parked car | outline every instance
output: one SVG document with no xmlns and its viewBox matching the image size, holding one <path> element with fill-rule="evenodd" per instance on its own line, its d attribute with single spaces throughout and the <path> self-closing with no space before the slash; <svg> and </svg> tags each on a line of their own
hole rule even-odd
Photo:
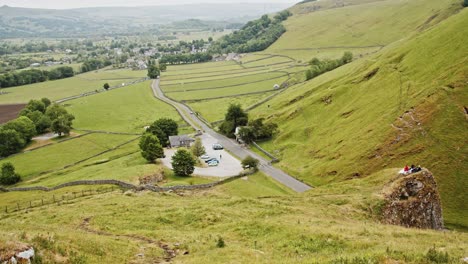
<svg viewBox="0 0 468 264">
<path fill-rule="evenodd" d="M 220 165 L 218 164 L 220 163 L 216 160 L 214 160 L 210 162 L 209 161 L 208 166 L 212 167 Z"/>
<path fill-rule="evenodd" d="M 204 160 L 207 160 L 212 158 L 212 157 L 206 154 L 205 154 L 200 157 L 200 158 Z"/>
<path fill-rule="evenodd" d="M 223 150 L 223 146 L 221 144 L 217 143 L 216 143 L 212 145 L 213 149 L 216 150 Z"/>
<path fill-rule="evenodd" d="M 210 159 L 205 160 L 205 163 L 209 163 L 213 161 L 219 162 L 218 159 L 214 158 L 210 158 Z"/>
</svg>

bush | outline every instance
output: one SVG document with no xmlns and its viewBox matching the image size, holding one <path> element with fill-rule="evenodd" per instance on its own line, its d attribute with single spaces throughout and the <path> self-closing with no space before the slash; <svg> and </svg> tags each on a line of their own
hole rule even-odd
<svg viewBox="0 0 468 264">
<path fill-rule="evenodd" d="M 448 263 L 450 262 L 450 258 L 448 253 L 446 251 L 445 253 L 437 251 L 434 247 L 429 249 L 426 255 L 426 259 L 433 263 Z"/>
<path fill-rule="evenodd" d="M 5 162 L 2 166 L 0 177 L 0 184 L 7 185 L 12 185 L 18 183 L 21 179 L 19 175 L 15 173 L 15 169 L 12 163 L 8 162 L 6 164 Z"/>
<path fill-rule="evenodd" d="M 219 237 L 217 241 L 216 247 L 217 246 L 219 248 L 223 248 L 225 247 L 225 243 L 222 237 Z"/>
<path fill-rule="evenodd" d="M 251 156 L 248 156 L 244 159 L 243 159 L 241 163 L 244 169 L 248 169 L 247 168 L 251 169 L 255 171 L 259 170 L 258 169 L 259 160 L 256 159 Z"/>
</svg>

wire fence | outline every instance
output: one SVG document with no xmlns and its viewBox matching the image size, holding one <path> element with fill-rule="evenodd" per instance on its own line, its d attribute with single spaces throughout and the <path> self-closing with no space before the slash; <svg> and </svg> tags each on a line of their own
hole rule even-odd
<svg viewBox="0 0 468 264">
<path fill-rule="evenodd" d="M 116 191 L 123 192 L 125 189 L 114 186 L 108 187 L 101 187 L 94 189 L 89 189 L 78 191 L 68 192 L 64 194 L 59 195 L 57 194 L 53 194 L 49 196 L 45 196 L 40 199 L 36 199 L 27 201 L 19 201 L 13 202 L 7 205 L 4 205 L 1 211 L 2 213 L 7 214 L 29 210 L 35 208 L 43 207 L 51 205 L 55 205 L 59 206 L 61 205 L 68 204 L 73 201 L 80 198 L 92 196 L 107 193 L 111 193 Z"/>
</svg>

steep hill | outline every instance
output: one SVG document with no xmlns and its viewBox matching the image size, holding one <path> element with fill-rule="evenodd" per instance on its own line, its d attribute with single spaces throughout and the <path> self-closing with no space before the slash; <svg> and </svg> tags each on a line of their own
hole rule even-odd
<svg viewBox="0 0 468 264">
<path fill-rule="evenodd" d="M 468 127 L 466 105 L 468 101 L 467 85 L 468 81 L 468 51 L 464 47 L 468 40 L 468 10 L 464 9 L 443 21 L 426 23 L 428 28 L 423 30 L 420 23 L 411 22 L 413 31 L 405 38 L 405 34 L 398 35 L 390 29 L 393 23 L 397 29 L 399 19 L 386 22 L 389 27 L 388 33 L 382 30 L 380 39 L 393 35 L 402 40 L 391 43 L 392 37 L 382 43 L 388 46 L 373 55 L 359 60 L 300 85 L 294 86 L 264 106 L 255 110 L 253 115 L 258 115 L 280 124 L 280 132 L 273 140 L 262 145 L 280 157 L 281 161 L 278 166 L 310 184 L 316 185 L 362 177 L 389 167 L 402 167 L 406 164 L 420 165 L 430 168 L 437 180 L 441 193 L 444 217 L 448 226 L 468 228 L 468 197 L 465 191 L 468 181 L 466 174 L 468 170 L 468 147 L 466 133 Z M 429 10 L 421 18 L 453 12 L 455 8 L 454 1 L 435 8 L 441 1 L 424 1 L 431 8 L 421 6 L 422 1 L 394 1 L 390 0 L 366 4 L 366 5 L 397 4 L 398 15 L 403 15 L 407 7 L 414 11 L 414 6 Z M 346 44 L 344 37 L 336 32 L 335 39 L 325 29 L 323 34 L 309 35 L 309 41 L 321 45 L 327 45 L 327 38 L 332 37 L 331 43 Z M 301 34 L 290 30 L 271 49 L 294 41 L 290 41 L 292 34 Z M 287 21 L 290 29 L 305 19 L 300 15 Z M 307 19 L 313 20 L 323 15 L 319 12 L 308 14 Z M 372 39 L 372 35 L 379 36 L 374 30 L 363 35 Z M 372 42 L 360 42 L 365 45 L 379 40 L 375 38 Z M 335 16 L 337 23 L 344 18 Z M 367 18 L 363 17 L 361 23 L 367 23 Z M 408 10 L 407 19 L 413 17 Z M 338 12 L 339 8 L 328 11 Z M 346 8 L 356 8 L 361 5 Z"/>
<path fill-rule="evenodd" d="M 293 56 L 297 59 L 309 60 L 314 56 L 326 57 L 330 55 L 335 56 L 341 56 L 343 50 L 349 50 L 357 54 L 365 54 L 377 51 L 382 47 L 398 40 L 404 39 L 418 33 L 443 20 L 461 8 L 460 0 L 437 1 L 433 0 L 428 1 L 416 0 L 412 1 L 378 0 L 351 0 L 347 1 L 335 0 L 323 0 L 294 5 L 290 10 L 294 15 L 284 22 L 287 32 L 274 44 L 266 52 Z"/>
</svg>

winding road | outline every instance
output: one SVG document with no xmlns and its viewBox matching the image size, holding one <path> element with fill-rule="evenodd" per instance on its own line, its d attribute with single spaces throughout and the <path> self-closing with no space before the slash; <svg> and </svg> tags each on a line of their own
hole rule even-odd
<svg viewBox="0 0 468 264">
<path fill-rule="evenodd" d="M 304 192 L 312 188 L 312 187 L 298 180 L 279 169 L 272 166 L 269 161 L 254 152 L 242 147 L 233 140 L 222 135 L 213 130 L 197 117 L 191 113 L 192 111 L 185 105 L 170 99 L 166 97 L 160 87 L 160 79 L 154 79 L 152 85 L 153 93 L 155 97 L 171 105 L 176 109 L 184 120 L 191 126 L 196 129 L 200 129 L 214 138 L 221 144 L 223 145 L 225 149 L 229 151 L 234 155 L 242 159 L 250 155 L 260 161 L 259 170 L 284 185 L 297 192 Z"/>
</svg>

